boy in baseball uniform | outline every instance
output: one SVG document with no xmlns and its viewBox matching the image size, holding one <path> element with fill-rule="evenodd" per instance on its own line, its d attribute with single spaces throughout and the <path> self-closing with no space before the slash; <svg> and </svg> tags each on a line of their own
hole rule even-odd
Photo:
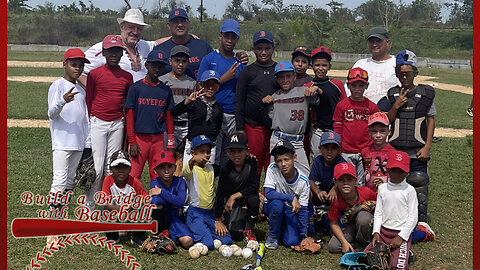
<svg viewBox="0 0 480 270">
<path fill-rule="evenodd" d="M 265 198 L 265 202 L 263 206 L 263 210 L 269 219 L 269 231 L 265 246 L 270 249 L 277 249 L 281 239 L 287 247 L 299 245 L 302 240 L 307 237 L 308 208 L 309 192 L 310 190 L 308 177 L 294 165 L 297 157 L 295 148 L 288 140 L 280 140 L 272 149 L 271 154 L 274 158 L 274 162 L 270 164 L 266 173 L 264 186 Z"/>
<path fill-rule="evenodd" d="M 305 175 L 309 175 L 309 163 L 305 151 L 303 141 L 306 128 L 308 124 L 308 109 L 310 104 L 316 104 L 319 100 L 316 92 L 306 97 L 306 87 L 294 87 L 295 75 L 295 68 L 290 62 L 282 61 L 275 66 L 275 77 L 281 89 L 271 95 L 267 95 L 262 101 L 265 103 L 273 103 L 268 115 L 272 118 L 272 133 L 270 141 L 270 150 L 281 140 L 288 140 L 295 147 L 296 157 L 296 165 Z"/>
</svg>

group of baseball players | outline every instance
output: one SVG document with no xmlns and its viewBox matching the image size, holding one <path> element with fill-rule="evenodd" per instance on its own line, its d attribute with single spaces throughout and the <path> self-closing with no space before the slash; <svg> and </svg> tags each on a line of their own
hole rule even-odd
<svg viewBox="0 0 480 270">
<path fill-rule="evenodd" d="M 118 18 L 121 34 L 108 36 L 85 52 L 77 48 L 69 49 L 64 56 L 65 75 L 50 85 L 48 96 L 48 114 L 52 139 L 53 177 L 50 194 L 66 194 L 75 187 L 75 173 L 81 159 L 91 152 L 97 177 L 90 190 L 86 191 L 86 205 L 92 212 L 95 208 L 95 194 L 100 191 L 112 196 L 149 195 L 157 206 L 151 217 L 158 222 L 159 236 L 172 239 L 186 249 L 199 242 L 213 250 L 217 239 L 223 244 L 231 244 L 232 240 L 243 239 L 247 244 L 257 241 L 254 227 L 260 213 L 264 213 L 270 224 L 265 247 L 276 250 L 281 242 L 288 247 L 301 246 L 304 239 L 325 234 L 333 235 L 328 244 L 329 252 L 350 252 L 367 250 L 379 241 L 389 244 L 392 252 L 391 268 L 408 270 L 409 247 L 412 242 L 433 240 L 435 235 L 427 223 L 428 177 L 427 167 L 435 124 L 434 88 L 413 82 L 418 73 L 416 54 L 408 50 L 401 51 L 395 57 L 387 54 L 391 44 L 387 30 L 382 27 L 371 28 L 366 39 L 373 57 L 359 60 L 348 72 L 346 82 L 328 77 L 332 58 L 332 52 L 323 45 L 311 51 L 303 45 L 294 48 L 291 61 L 275 62 L 272 58 L 275 48 L 274 34 L 263 29 L 253 34 L 252 45 L 255 61 L 249 65 L 247 53 L 234 51 L 240 35 L 240 24 L 232 19 L 225 19 L 220 26 L 218 50 L 189 33 L 190 22 L 186 10 L 177 8 L 170 12 L 167 25 L 173 36 L 153 41 L 141 40 L 142 31 L 149 27 L 138 9 L 129 9 L 123 18 Z M 140 181 L 146 162 L 149 167 L 150 188 L 147 193 Z M 132 233 L 132 243 L 141 246 L 145 238 L 144 234 Z M 51 200 L 50 209 L 62 208 L 61 203 Z M 107 238 L 118 241 L 119 233 L 108 233 Z M 265 174 L 263 194 L 259 194 L 263 170 Z M 119 209 L 119 205 L 114 201 L 104 209 Z M 313 68 L 313 79 L 306 71 Z M 357 211 L 351 211 L 358 205 L 363 207 Z"/>
</svg>

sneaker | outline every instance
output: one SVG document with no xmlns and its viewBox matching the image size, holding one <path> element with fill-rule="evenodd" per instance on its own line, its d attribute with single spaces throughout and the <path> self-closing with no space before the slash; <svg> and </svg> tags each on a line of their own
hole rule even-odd
<svg viewBox="0 0 480 270">
<path fill-rule="evenodd" d="M 473 108 L 470 108 L 466 110 L 466 113 L 471 117 L 473 117 Z"/>
<path fill-rule="evenodd" d="M 418 230 L 423 231 L 426 233 L 426 236 L 424 240 L 421 241 L 434 241 L 435 237 L 435 233 L 434 232 L 429 225 L 425 222 L 418 222 Z"/>
<path fill-rule="evenodd" d="M 414 263 L 415 261 L 415 256 L 412 250 L 410 248 L 409 252 L 409 256 L 408 263 L 410 265 Z"/>
<path fill-rule="evenodd" d="M 142 237 L 139 237 L 137 238 L 132 235 L 131 240 L 130 239 L 131 244 L 137 247 L 142 247 L 142 245 L 144 242 L 146 238 Z"/>
<path fill-rule="evenodd" d="M 249 241 L 254 240 L 252 241 L 257 241 L 256 237 L 253 231 L 254 230 L 247 230 L 243 231 L 243 239 L 246 245 Z"/>
<path fill-rule="evenodd" d="M 273 237 L 268 236 L 265 244 L 265 247 L 269 249 L 273 249 L 273 250 L 278 248 L 278 240 L 271 238 Z"/>
</svg>

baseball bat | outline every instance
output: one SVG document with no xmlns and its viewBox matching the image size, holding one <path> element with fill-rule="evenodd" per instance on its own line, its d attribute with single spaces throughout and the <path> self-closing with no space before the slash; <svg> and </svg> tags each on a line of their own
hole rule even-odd
<svg viewBox="0 0 480 270">
<path fill-rule="evenodd" d="M 157 233 L 157 220 L 150 223 L 109 223 L 91 222 L 72 220 L 48 219 L 17 218 L 13 220 L 11 228 L 12 234 L 16 237 L 37 237 L 53 235 L 58 235 L 93 232 L 118 231 L 124 230 L 127 231 L 150 231 L 153 233 Z"/>
<path fill-rule="evenodd" d="M 265 250 L 265 244 L 263 243 L 261 243 L 258 248 L 257 253 L 257 257 L 256 266 L 255 270 L 262 270 L 262 267 L 260 266 L 262 258 L 263 258 Z"/>
</svg>

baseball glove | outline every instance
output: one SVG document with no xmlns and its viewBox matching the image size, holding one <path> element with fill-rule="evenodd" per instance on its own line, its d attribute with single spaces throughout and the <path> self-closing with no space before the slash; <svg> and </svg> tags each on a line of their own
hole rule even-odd
<svg viewBox="0 0 480 270">
<path fill-rule="evenodd" d="M 86 155 L 84 154 L 81 159 L 76 171 L 75 181 L 76 187 L 88 191 L 91 187 L 96 177 L 96 171 L 95 171 L 93 155 Z"/>
<path fill-rule="evenodd" d="M 291 246 L 292 250 L 299 252 L 303 252 L 307 254 L 312 255 L 320 251 L 321 247 L 320 241 L 316 241 L 311 237 L 307 237 L 301 241 L 300 245 L 296 246 Z"/>
<path fill-rule="evenodd" d="M 372 213 L 374 212 L 376 203 L 375 201 L 366 201 L 356 205 L 355 205 L 345 212 L 340 221 L 343 223 L 354 223 L 357 216 L 360 211 L 366 211 Z"/>
<path fill-rule="evenodd" d="M 171 239 L 163 236 L 150 236 L 143 242 L 142 246 L 142 250 L 143 250 L 148 253 L 153 254 L 157 254 L 161 255 L 168 254 L 172 254 L 176 252 L 176 246 L 175 242 Z"/>
<path fill-rule="evenodd" d="M 366 256 L 367 262 L 370 267 L 370 269 L 375 270 L 386 270 L 390 269 L 390 249 L 388 245 L 387 245 L 383 242 L 377 242 L 376 245 L 366 252 Z"/>
</svg>

